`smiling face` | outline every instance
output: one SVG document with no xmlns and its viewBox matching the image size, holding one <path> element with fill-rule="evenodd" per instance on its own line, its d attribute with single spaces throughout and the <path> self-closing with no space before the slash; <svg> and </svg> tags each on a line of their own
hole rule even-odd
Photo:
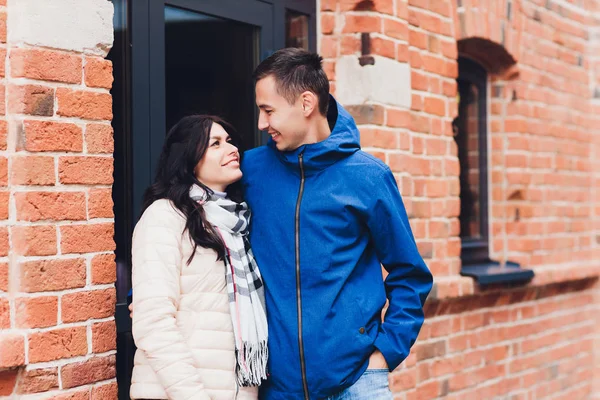
<svg viewBox="0 0 600 400">
<path fill-rule="evenodd" d="M 213 122 L 210 132 L 210 136 L 207 149 L 203 157 L 197 165 L 194 172 L 197 179 L 206 186 L 215 191 L 224 192 L 229 185 L 241 179 L 242 175 L 240 168 L 240 157 L 237 147 L 232 144 L 229 135 L 221 125 Z"/>
<path fill-rule="evenodd" d="M 275 78 L 271 75 L 257 81 L 255 89 L 256 93 L 256 102 L 259 109 L 259 114 L 258 129 L 267 131 L 275 143 L 278 150 L 283 151 L 291 151 L 296 149 L 306 143 L 309 127 L 301 96 L 300 95 L 292 105 L 282 96 L 278 93 Z"/>
</svg>

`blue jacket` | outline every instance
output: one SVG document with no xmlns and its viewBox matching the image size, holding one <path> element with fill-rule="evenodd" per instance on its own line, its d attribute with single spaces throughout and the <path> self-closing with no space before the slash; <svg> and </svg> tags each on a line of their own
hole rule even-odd
<svg viewBox="0 0 600 400">
<path fill-rule="evenodd" d="M 376 158 L 360 150 L 358 130 L 353 119 L 345 109 L 331 98 L 328 119 L 333 130 L 328 139 L 287 152 L 279 152 L 273 143 L 246 152 L 243 163 L 245 197 L 253 212 L 250 238 L 253 250 L 264 280 L 269 329 L 269 378 L 261 388 L 261 399 L 321 399 L 334 394 L 353 384 L 367 368 L 369 356 L 377 348 L 383 353 L 391 371 L 407 357 L 423 323 L 423 305 L 432 285 L 432 277 L 417 249 L 395 179 L 387 166 Z M 383 324 L 380 317 L 387 298 L 390 302 Z M 380 262 L 389 273 L 384 284 Z"/>
</svg>

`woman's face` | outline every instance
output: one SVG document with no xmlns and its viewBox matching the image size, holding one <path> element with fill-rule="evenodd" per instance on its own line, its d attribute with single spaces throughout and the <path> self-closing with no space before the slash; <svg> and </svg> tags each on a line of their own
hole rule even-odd
<svg viewBox="0 0 600 400">
<path fill-rule="evenodd" d="M 224 192 L 229 185 L 241 179 L 242 175 L 239 162 L 240 160 L 238 149 L 230 141 L 229 135 L 221 125 L 213 123 L 211 129 L 208 147 L 203 157 L 197 165 L 195 169 L 196 178 L 202 183 L 211 189 L 217 191 Z"/>
</svg>

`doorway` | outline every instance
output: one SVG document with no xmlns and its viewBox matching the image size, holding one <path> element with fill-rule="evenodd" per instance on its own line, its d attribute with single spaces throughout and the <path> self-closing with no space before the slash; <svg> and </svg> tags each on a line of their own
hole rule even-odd
<svg viewBox="0 0 600 400">
<path fill-rule="evenodd" d="M 251 74 L 257 64 L 277 49 L 292 45 L 316 51 L 316 2 L 311 0 L 112 0 L 115 8 L 115 43 L 108 57 L 112 60 L 115 81 L 111 93 L 113 97 L 115 152 L 115 180 L 113 188 L 117 274 L 117 305 L 115 313 L 117 328 L 117 378 L 120 400 L 128 398 L 135 349 L 131 333 L 131 322 L 127 308 L 131 283 L 131 235 L 140 212 L 143 193 L 152 181 L 157 160 L 168 129 L 182 116 L 195 113 L 216 114 L 231 122 L 242 138 L 244 147 L 251 148 L 265 143 L 267 136 L 257 130 L 257 118 Z"/>
</svg>

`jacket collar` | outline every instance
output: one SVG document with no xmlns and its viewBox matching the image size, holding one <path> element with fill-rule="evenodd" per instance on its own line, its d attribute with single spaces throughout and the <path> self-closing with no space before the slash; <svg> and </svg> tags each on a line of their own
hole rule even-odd
<svg viewBox="0 0 600 400">
<path fill-rule="evenodd" d="M 305 176 L 309 176 L 318 172 L 360 150 L 360 134 L 352 116 L 330 95 L 328 113 L 327 117 L 331 131 L 330 136 L 326 139 L 317 143 L 303 145 L 292 151 L 278 151 L 272 139 L 269 139 L 268 146 L 274 150 L 281 161 L 288 167 L 300 175 L 299 157 L 301 153 L 303 157 L 303 165 Z"/>
</svg>

